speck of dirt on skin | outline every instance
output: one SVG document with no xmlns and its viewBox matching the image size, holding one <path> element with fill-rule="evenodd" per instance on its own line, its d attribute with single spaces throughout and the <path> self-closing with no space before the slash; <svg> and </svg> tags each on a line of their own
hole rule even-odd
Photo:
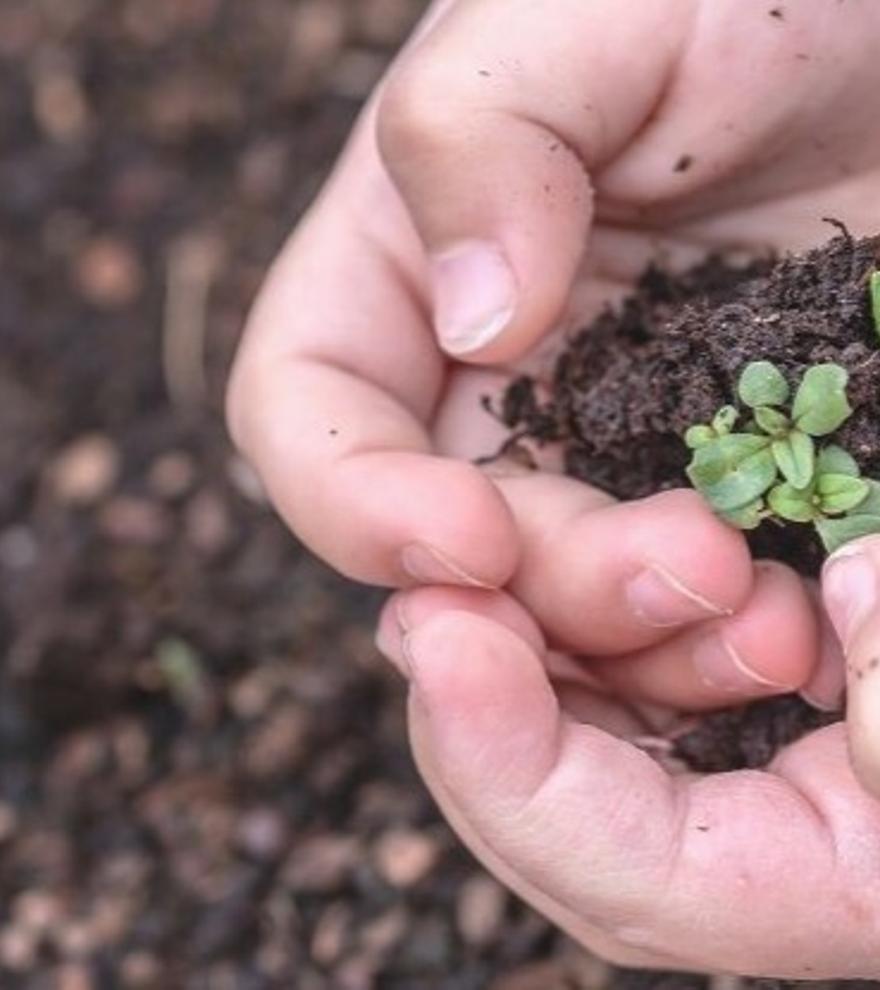
<svg viewBox="0 0 880 990">
<path fill-rule="evenodd" d="M 483 69 L 479 69 L 481 70 L 478 70 L 478 74 L 484 77 L 491 77 L 491 73 L 487 70 Z"/>
<path fill-rule="evenodd" d="M 880 657 L 873 657 L 868 664 L 868 670 L 872 671 L 876 670 L 880 664 Z"/>
<path fill-rule="evenodd" d="M 694 157 L 690 154 L 682 154 L 674 166 L 674 171 L 677 173 L 683 173 L 689 170 L 694 162 Z"/>
<path fill-rule="evenodd" d="M 773 7 L 769 12 L 769 16 L 776 19 L 780 20 L 784 20 L 785 15 L 784 8 L 780 7 Z"/>
<path fill-rule="evenodd" d="M 339 435 L 339 430 L 335 428 L 334 428 L 329 431 L 329 435 L 333 437 L 335 437 Z"/>
<path fill-rule="evenodd" d="M 697 825 L 696 830 L 704 833 L 709 831 L 710 830 L 710 826 L 706 825 Z"/>
<path fill-rule="evenodd" d="M 799 52 L 795 54 L 795 59 L 801 61 L 811 61 L 811 55 L 807 53 L 803 52 Z"/>
</svg>

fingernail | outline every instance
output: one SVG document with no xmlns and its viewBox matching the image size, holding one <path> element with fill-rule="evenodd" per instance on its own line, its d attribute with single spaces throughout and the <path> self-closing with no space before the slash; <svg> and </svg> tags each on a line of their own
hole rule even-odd
<svg viewBox="0 0 880 990">
<path fill-rule="evenodd" d="M 426 544 L 414 543 L 403 548 L 401 555 L 401 565 L 406 574 L 417 582 L 425 584 L 452 584 L 460 586 L 487 588 L 491 586 L 474 577 L 440 551 Z"/>
<path fill-rule="evenodd" d="M 517 287 L 513 273 L 503 254 L 497 246 L 488 242 L 468 241 L 433 257 L 431 273 L 435 308 L 435 324 L 441 346 L 451 355 L 463 355 L 483 347 L 499 335 L 510 321 L 516 307 Z"/>
<path fill-rule="evenodd" d="M 845 547 L 828 559 L 823 572 L 823 593 L 827 612 L 841 641 L 846 649 L 859 625 L 875 607 L 877 598 L 877 575 L 872 559 L 858 547 Z"/>
<path fill-rule="evenodd" d="M 752 695 L 759 689 L 763 694 L 778 693 L 793 690 L 795 686 L 781 683 L 765 677 L 751 668 L 741 655 L 722 635 L 714 634 L 701 641 L 695 648 L 692 656 L 693 664 L 699 678 L 706 686 L 729 694 Z"/>
<path fill-rule="evenodd" d="M 730 610 L 712 602 L 695 592 L 660 565 L 651 565 L 635 577 L 627 586 L 625 591 L 627 600 L 634 614 L 645 623 L 654 627 L 670 627 L 707 618 L 731 614 Z"/>
</svg>

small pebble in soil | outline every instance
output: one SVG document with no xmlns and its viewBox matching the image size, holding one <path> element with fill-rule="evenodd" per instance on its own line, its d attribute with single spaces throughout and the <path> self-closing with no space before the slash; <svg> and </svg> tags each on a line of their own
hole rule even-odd
<svg viewBox="0 0 880 990">
<path fill-rule="evenodd" d="M 164 499 L 174 499 L 185 495 L 193 485 L 196 475 L 195 464 L 189 455 L 180 451 L 169 451 L 156 458 L 150 466 L 148 474 L 148 483 L 155 494 Z"/>
<path fill-rule="evenodd" d="M 377 840 L 373 853 L 378 873 L 390 885 L 397 888 L 406 888 L 416 885 L 430 873 L 438 859 L 441 850 L 435 838 L 426 833 L 405 829 L 397 829 L 386 833 Z"/>
<path fill-rule="evenodd" d="M 94 433 L 81 436 L 73 441 L 54 458 L 47 471 L 47 480 L 52 493 L 59 501 L 79 505 L 87 505 L 97 502 L 113 488 L 120 471 L 120 457 L 117 447 L 108 436 Z"/>
<path fill-rule="evenodd" d="M 501 931 L 509 898 L 507 891 L 494 879 L 484 874 L 476 874 L 463 883 L 458 894 L 456 906 L 456 923 L 460 934 L 467 944 L 477 947 L 488 945 L 495 941 Z"/>
<path fill-rule="evenodd" d="M 130 243 L 107 235 L 92 240 L 77 257 L 74 272 L 75 281 L 83 297 L 97 307 L 104 309 L 117 309 L 131 304 L 141 292 L 144 280 L 144 273 L 139 259 Z"/>
</svg>

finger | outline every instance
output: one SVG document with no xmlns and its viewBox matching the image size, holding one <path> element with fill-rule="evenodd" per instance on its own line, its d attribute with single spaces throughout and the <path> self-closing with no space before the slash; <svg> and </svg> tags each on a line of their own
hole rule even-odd
<svg viewBox="0 0 880 990">
<path fill-rule="evenodd" d="M 843 707 L 846 681 L 846 663 L 840 641 L 825 608 L 818 583 L 811 580 L 804 583 L 812 601 L 819 629 L 819 656 L 815 669 L 807 682 L 800 691 L 801 697 L 814 707 L 822 711 L 837 712 Z"/>
<path fill-rule="evenodd" d="M 518 356 L 547 332 L 562 312 L 581 256 L 592 215 L 592 192 L 588 175 L 619 152 L 651 114 L 690 23 L 690 7 L 649 0 L 639 5 L 638 17 L 620 17 L 613 0 L 584 5 L 576 0 L 538 4 L 525 0 L 479 0 L 452 8 L 393 74 L 378 107 L 378 138 L 384 160 L 400 190 L 428 253 L 434 294 L 434 324 L 443 348 L 458 357 L 500 360 Z M 637 50 L 641 57 L 627 62 L 625 87 L 620 85 L 620 53 Z"/>
<path fill-rule="evenodd" d="M 407 676 L 403 642 L 410 631 L 441 612 L 460 611 L 484 618 L 505 627 L 518 636 L 540 655 L 546 649 L 543 635 L 535 622 L 523 608 L 510 596 L 498 591 L 447 587 L 423 587 L 408 591 L 395 593 L 388 598 L 381 612 L 376 635 L 377 645 L 381 652 Z"/>
<path fill-rule="evenodd" d="M 675 798 L 671 783 L 649 757 L 591 728 L 583 727 L 583 735 L 561 721 L 558 705 L 536 652 L 513 632 L 482 617 L 460 612 L 445 612 L 410 630 L 405 644 L 411 678 L 410 724 L 417 759 L 429 758 L 441 784 L 478 834 L 506 860 L 514 844 L 538 824 L 530 809 L 540 806 L 546 814 L 554 792 L 562 797 L 566 775 L 581 748 L 591 746 L 597 764 L 578 768 L 579 784 L 587 795 L 586 804 L 614 811 L 620 830 L 592 829 L 577 840 L 585 859 L 591 862 L 589 878 L 598 917 L 618 917 L 662 884 L 660 853 L 670 843 Z M 539 835 L 522 849 L 525 859 L 515 865 L 528 880 L 543 858 L 553 871 L 548 887 L 558 902 L 579 901 L 581 878 L 565 870 L 558 850 L 571 851 L 572 836 L 563 836 L 566 815 L 547 815 Z M 620 780 L 628 781 L 626 799 L 621 807 Z M 596 819 L 586 813 L 579 824 Z"/>
<path fill-rule="evenodd" d="M 793 976 L 877 976 L 875 921 L 880 905 L 873 878 L 880 810 L 859 792 L 847 768 L 838 733 L 827 729 L 782 755 L 772 773 L 734 772 L 676 785 L 646 754 L 589 726 L 574 725 L 563 718 L 536 654 L 521 638 L 488 620 L 454 612 L 437 616 L 410 632 L 406 646 L 412 678 L 409 713 L 411 734 L 419 765 L 438 801 L 464 839 L 532 901 L 574 935 L 594 945 L 597 939 L 617 958 L 676 962 L 680 968 Z"/>
<path fill-rule="evenodd" d="M 807 682 L 818 663 L 819 641 L 817 620 L 803 583 L 793 571 L 779 564 L 764 562 L 755 565 L 756 580 L 749 600 L 733 615 L 693 628 L 631 657 L 609 659 L 593 665 L 593 671 L 612 689 L 625 697 L 685 710 L 707 710 L 798 690 Z"/>
<path fill-rule="evenodd" d="M 753 578 L 751 561 L 743 536 L 717 519 L 696 492 L 679 490 L 628 503 L 614 504 L 608 496 L 570 478 L 533 474 L 529 476 L 496 479 L 517 519 L 523 553 L 510 588 L 555 643 L 589 655 L 620 655 L 662 641 L 684 625 L 731 614 L 750 596 Z"/>
<path fill-rule="evenodd" d="M 845 545 L 826 562 L 823 573 L 823 594 L 828 612 L 842 643 L 846 658 L 847 686 L 846 717 L 850 748 L 855 769 L 864 786 L 874 794 L 880 797 L 880 606 L 880 538 L 871 537 Z"/>
<path fill-rule="evenodd" d="M 403 643 L 410 631 L 443 612 L 458 611 L 489 620 L 517 635 L 541 657 L 564 710 L 579 721 L 586 721 L 616 735 L 631 737 L 645 735 L 648 730 L 647 724 L 612 697 L 602 693 L 604 689 L 590 674 L 586 667 L 548 651 L 539 628 L 522 606 L 504 592 L 478 589 L 424 587 L 392 594 L 382 609 L 376 633 L 376 644 L 381 653 L 395 665 L 404 677 L 410 677 Z"/>
<path fill-rule="evenodd" d="M 304 543 L 346 575 L 373 583 L 395 586 L 421 582 L 499 586 L 508 578 L 516 560 L 516 539 L 509 511 L 490 482 L 474 466 L 435 456 L 425 427 L 445 386 L 445 367 L 418 301 L 418 245 L 398 197 L 385 176 L 371 144 L 369 111 L 330 187 L 278 260 L 253 313 L 229 383 L 228 404 L 230 427 L 237 444 L 259 472 L 278 510 Z"/>
</svg>

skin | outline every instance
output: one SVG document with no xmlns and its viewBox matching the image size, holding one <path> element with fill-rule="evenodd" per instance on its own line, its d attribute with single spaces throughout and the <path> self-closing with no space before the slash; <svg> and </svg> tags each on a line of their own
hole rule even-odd
<svg viewBox="0 0 880 990">
<path fill-rule="evenodd" d="M 623 505 L 556 472 L 551 451 L 536 474 L 502 463 L 485 474 L 470 461 L 496 448 L 504 432 L 478 407 L 480 395 L 499 391 L 517 367 L 544 373 L 559 335 L 625 290 L 651 257 L 684 265 L 711 250 L 804 248 L 829 236 L 820 216 L 839 217 L 857 234 L 880 228 L 880 132 L 874 125 L 880 9 L 869 0 L 804 0 L 779 7 L 740 0 L 463 0 L 436 5 L 367 108 L 326 188 L 277 261 L 254 310 L 231 380 L 228 407 L 232 433 L 298 537 L 335 567 L 355 579 L 400 588 L 383 614 L 379 643 L 409 679 L 411 740 L 425 779 L 463 840 L 511 887 L 594 950 L 620 962 L 794 977 L 880 977 L 880 896 L 873 882 L 880 859 L 880 759 L 872 661 L 880 652 L 880 627 L 873 617 L 879 552 L 872 540 L 828 565 L 826 610 L 849 652 L 849 722 L 816 733 L 782 753 L 768 770 L 703 778 L 671 776 L 630 740 L 669 728 L 674 712 L 702 710 L 795 688 L 829 707 L 839 699 L 845 670 L 840 647 L 814 589 L 780 565 L 752 564 L 741 536 L 719 523 L 693 492 L 674 492 Z"/>
</svg>

